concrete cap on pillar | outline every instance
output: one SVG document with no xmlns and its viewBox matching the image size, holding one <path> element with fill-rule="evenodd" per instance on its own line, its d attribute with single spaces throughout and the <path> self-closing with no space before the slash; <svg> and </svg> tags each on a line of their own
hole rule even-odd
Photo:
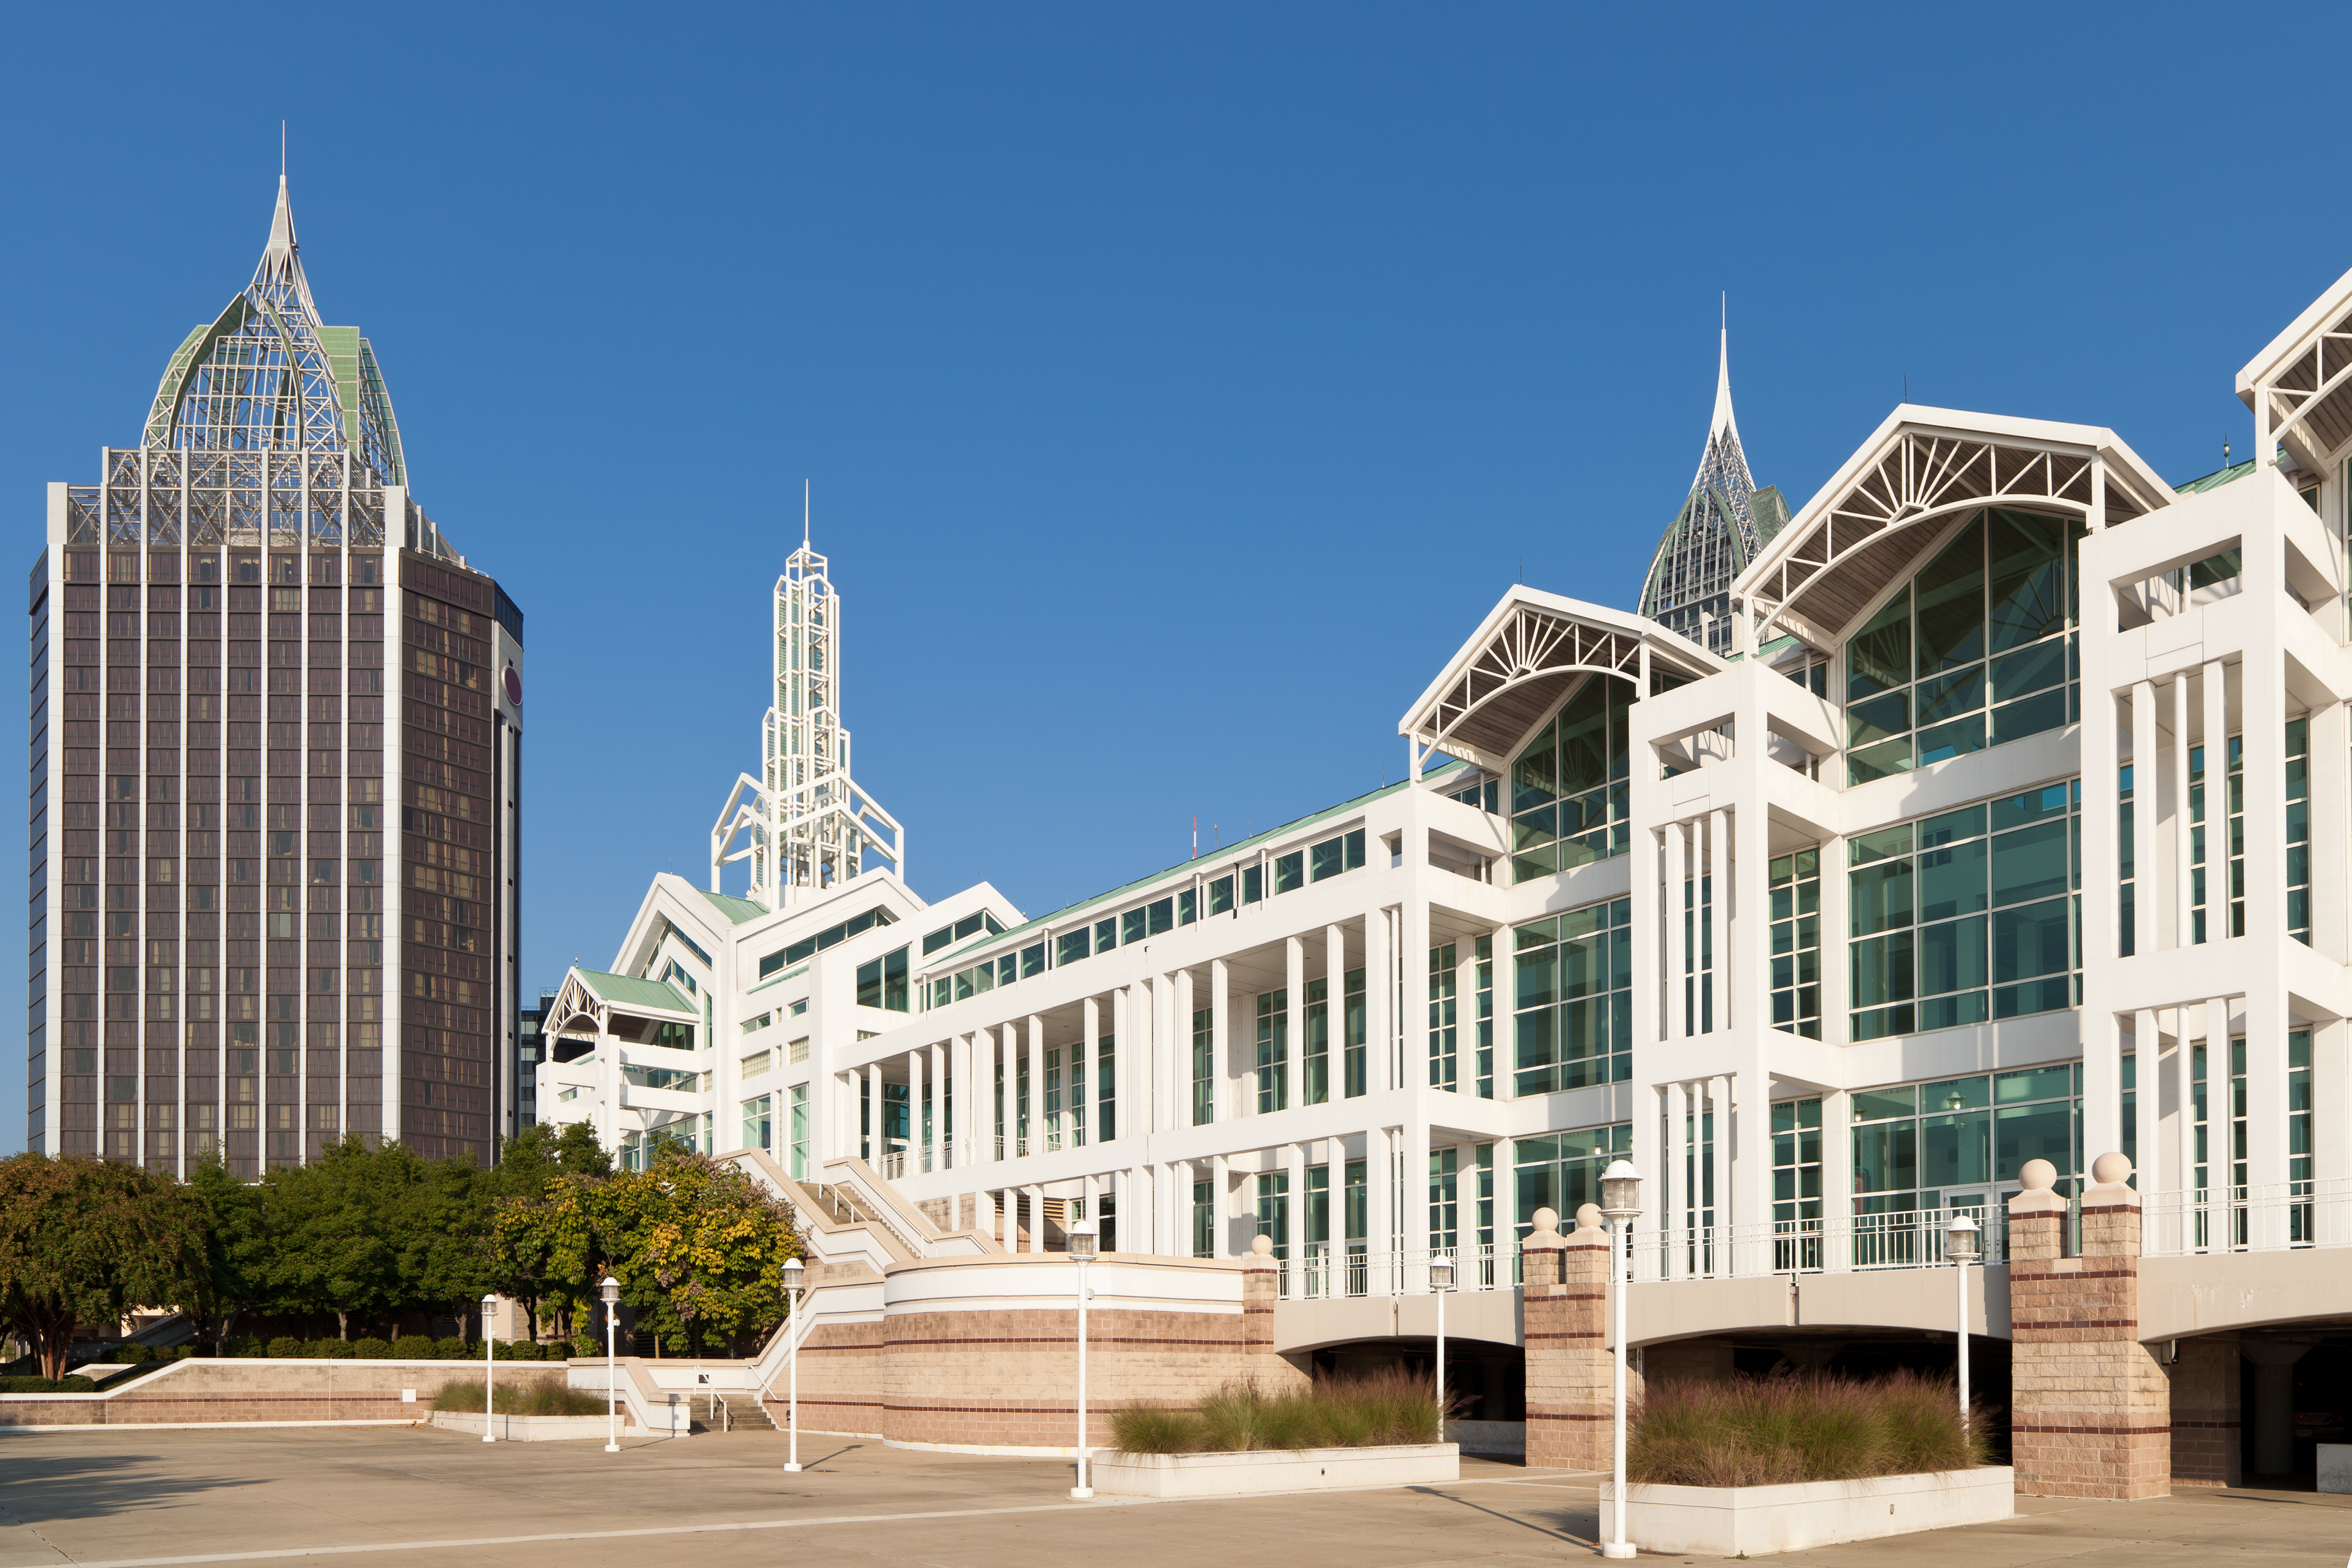
<svg viewBox="0 0 2352 1568">
<path fill-rule="evenodd" d="M 2028 1162 L 2021 1167 L 2019 1179 L 2022 1189 L 2009 1200 L 2008 1208 L 2012 1216 L 2043 1214 L 2063 1214 L 2067 1208 L 2067 1201 L 2053 1191 L 2057 1176 L 2054 1165 L 2047 1160 L 2036 1159 Z"/>
<path fill-rule="evenodd" d="M 1273 1257 L 1273 1243 L 1269 1235 L 1260 1234 L 1254 1237 L 1251 1243 L 1251 1255 L 1245 1261 L 1252 1268 L 1275 1268 L 1277 1262 Z"/>
<path fill-rule="evenodd" d="M 1563 1239 L 1558 1232 L 1558 1215 L 1554 1209 L 1545 1206 L 1537 1208 L 1531 1216 L 1531 1232 L 1520 1241 L 1522 1250 L 1554 1248 L 1563 1246 Z"/>
<path fill-rule="evenodd" d="M 2093 1184 L 2084 1194 L 2085 1205 L 2139 1205 L 2140 1194 L 2127 1184 L 2134 1169 L 2132 1162 L 2120 1152 L 2110 1152 L 2098 1157 L 2092 1165 Z"/>
<path fill-rule="evenodd" d="M 1579 1206 L 1575 1215 L 1578 1234 L 1591 1233 L 1597 1236 L 1603 1234 L 1603 1217 L 1597 1205 L 1587 1203 Z"/>
</svg>

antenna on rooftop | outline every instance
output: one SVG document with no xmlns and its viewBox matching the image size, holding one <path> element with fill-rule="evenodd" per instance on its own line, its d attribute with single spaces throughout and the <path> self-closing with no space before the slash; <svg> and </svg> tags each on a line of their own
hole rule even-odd
<svg viewBox="0 0 2352 1568">
<path fill-rule="evenodd" d="M 1198 857 L 1198 848 L 1197 813 L 1192 817 L 1192 830 L 1191 838 L 1192 858 L 1197 860 Z"/>
<path fill-rule="evenodd" d="M 2226 438 L 2223 444 L 2223 462 L 2222 467 L 2226 469 L 2231 464 L 2231 444 Z"/>
<path fill-rule="evenodd" d="M 803 551 L 807 550 L 810 543 L 810 481 L 804 477 L 803 514 Z"/>
<path fill-rule="evenodd" d="M 281 182 L 285 179 L 287 169 L 287 157 L 286 153 L 287 142 L 287 121 L 281 118 Z"/>
</svg>

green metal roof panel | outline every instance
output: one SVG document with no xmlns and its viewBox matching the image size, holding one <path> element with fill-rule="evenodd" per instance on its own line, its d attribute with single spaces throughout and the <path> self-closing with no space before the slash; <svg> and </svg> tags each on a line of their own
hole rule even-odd
<svg viewBox="0 0 2352 1568">
<path fill-rule="evenodd" d="M 667 984 L 589 970 L 576 970 L 581 979 L 603 1002 L 630 1009 L 656 1009 L 699 1018 L 700 1010 L 696 1002 Z"/>
<path fill-rule="evenodd" d="M 2254 467 L 2252 460 L 2249 460 L 2229 466 L 2176 486 L 2176 494 L 2200 494 L 2221 487 L 2251 473 Z"/>
<path fill-rule="evenodd" d="M 772 912 L 752 900 L 707 891 L 698 889 L 697 892 L 734 924 L 740 925 L 764 917 Z"/>
</svg>

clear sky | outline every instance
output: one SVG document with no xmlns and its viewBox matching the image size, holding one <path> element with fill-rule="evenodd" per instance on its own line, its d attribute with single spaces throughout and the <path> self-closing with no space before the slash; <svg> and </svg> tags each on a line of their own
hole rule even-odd
<svg viewBox="0 0 2352 1568">
<path fill-rule="evenodd" d="M 304 260 L 325 317 L 365 330 L 384 364 L 421 503 L 527 612 L 525 984 L 609 960 L 654 871 L 701 875 L 711 819 L 760 738 L 768 588 L 797 538 L 803 479 L 846 603 L 845 706 L 858 777 L 908 826 L 913 887 L 935 898 L 985 878 L 1033 915 L 1185 858 L 1191 824 L 1228 841 L 1399 777 L 1398 718 L 1513 580 L 1626 608 L 1698 458 L 1713 395 L 1718 295 L 1728 292 L 1735 403 L 1756 477 L 1801 504 L 1905 394 L 1918 402 L 2108 425 L 2176 481 L 2252 439 L 2233 372 L 2352 262 L 2352 211 L 2324 170 L 2342 111 L 2324 65 L 2347 55 L 2346 13 L 2167 8 L 1388 6 L 1245 5 L 319 7 L 251 14 L 158 6 L 17 8 L 0 76 L 0 280 L 15 303 L 0 397 L 0 514 L 26 569 L 40 553 L 45 482 L 96 483 L 100 446 L 132 443 L 167 353 L 246 281 L 266 237 L 283 117 Z M 22 1012 L 0 1030 L 0 1151 L 23 1142 Z M 0 987 L 22 987 L 24 946 L 0 942 Z M 0 838 L 0 868 L 26 869 L 19 833 Z M 22 746 L 22 682 L 0 704 Z"/>
</svg>

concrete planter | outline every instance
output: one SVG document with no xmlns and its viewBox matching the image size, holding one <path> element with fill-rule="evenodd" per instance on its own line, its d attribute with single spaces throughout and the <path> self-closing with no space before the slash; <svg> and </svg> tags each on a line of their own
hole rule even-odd
<svg viewBox="0 0 2352 1568">
<path fill-rule="evenodd" d="M 1634 1484 L 1628 1489 L 1627 1538 L 1643 1552 L 1717 1556 L 1751 1556 L 2009 1519 L 2014 1512 L 2014 1471 L 2008 1467 L 1984 1467 L 1964 1470 L 1754 1488 L 1712 1488 Z M 1601 1525 L 1605 1538 L 1613 1526 L 1613 1488 L 1605 1481 L 1601 1489 Z"/>
<path fill-rule="evenodd" d="M 1093 1462 L 1092 1486 L 1104 1494 L 1159 1498 L 1193 1498 L 1295 1492 L 1321 1489 L 1448 1482 L 1459 1479 L 1459 1448 L 1448 1444 L 1165 1455 L 1102 1453 Z"/>
<path fill-rule="evenodd" d="M 1526 1422 L 1450 1420 L 1445 1424 L 1445 1436 L 1465 1453 L 1524 1459 L 1526 1452 Z"/>
<path fill-rule="evenodd" d="M 431 1424 L 441 1429 L 478 1436 L 484 1432 L 486 1423 L 493 1423 L 492 1435 L 501 1441 L 604 1440 L 610 1428 L 607 1416 L 520 1416 L 460 1412 L 433 1411 Z M 620 1430 L 634 1434 L 640 1430 L 625 1423 Z"/>
</svg>

